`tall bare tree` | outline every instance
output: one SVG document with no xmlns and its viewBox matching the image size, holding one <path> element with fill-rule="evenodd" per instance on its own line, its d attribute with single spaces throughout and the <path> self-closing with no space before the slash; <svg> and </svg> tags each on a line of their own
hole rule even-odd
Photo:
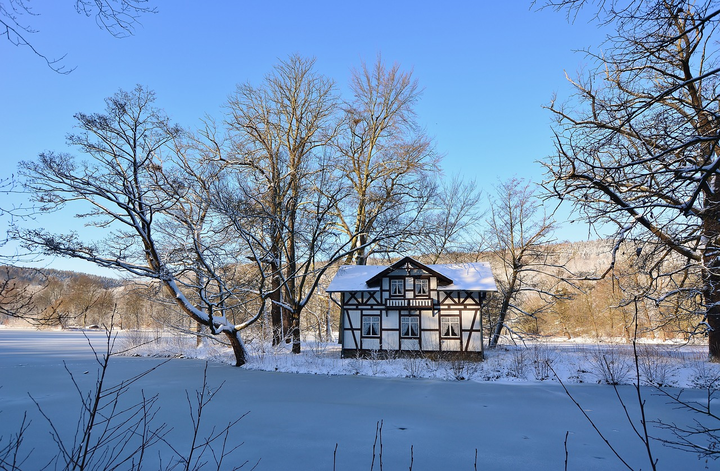
<svg viewBox="0 0 720 471">
<path fill-rule="evenodd" d="M 77 233 L 55 234 L 42 229 L 18 229 L 15 235 L 31 248 L 39 248 L 46 253 L 86 260 L 100 266 L 116 269 L 132 275 L 153 279 L 161 283 L 178 307 L 195 321 L 207 326 L 211 333 L 225 335 L 233 348 L 238 366 L 246 362 L 246 353 L 239 332 L 257 320 L 262 313 L 262 308 L 240 323 L 231 323 L 225 316 L 213 316 L 192 303 L 182 288 L 179 278 L 185 271 L 186 262 L 176 264 L 177 235 L 168 230 L 166 223 L 178 220 L 172 212 L 186 191 L 186 181 L 167 177 L 170 159 L 164 160 L 163 154 L 173 149 L 170 145 L 183 133 L 179 127 L 171 124 L 168 118 L 153 106 L 155 94 L 139 86 L 131 92 L 120 91 L 106 100 L 105 114 L 76 114 L 79 132 L 68 137 L 68 143 L 89 157 L 89 161 L 78 161 L 70 155 L 47 152 L 40 155 L 37 161 L 22 162 L 20 166 L 25 186 L 42 211 L 53 211 L 70 204 L 78 205 L 86 224 L 104 229 L 107 238 L 97 241 L 84 241 Z M 228 262 L 205 257 L 202 262 L 209 267 Z M 194 255 L 205 253 L 193 247 Z M 191 238 L 189 244 L 197 243 L 198 238 Z"/>
<path fill-rule="evenodd" d="M 350 84 L 353 99 L 344 106 L 344 120 L 336 145 L 341 157 L 339 163 L 343 176 L 351 189 L 351 197 L 339 208 L 340 228 L 350 240 L 353 251 L 346 263 L 364 264 L 371 251 L 381 252 L 394 249 L 379 245 L 380 240 L 397 243 L 397 238 L 385 237 L 392 233 L 402 234 L 404 229 L 415 225 L 433 194 L 434 186 L 430 180 L 430 174 L 437 169 L 438 159 L 431 141 L 416 122 L 415 106 L 420 96 L 417 80 L 413 79 L 411 72 L 403 72 L 397 63 L 388 68 L 379 57 L 371 66 L 363 63 L 359 69 L 353 71 Z"/>
<path fill-rule="evenodd" d="M 451 180 L 442 182 L 425 212 L 422 226 L 426 229 L 417 237 L 416 248 L 433 263 L 437 263 L 442 259 L 460 259 L 467 254 L 473 252 L 478 246 L 477 238 L 474 234 L 478 231 L 477 223 L 482 217 L 482 210 L 480 206 L 482 195 L 474 180 L 465 181 L 459 176 L 455 176 Z"/>
<path fill-rule="evenodd" d="M 659 279 L 678 273 L 678 260 L 701 282 L 698 286 L 679 286 L 673 293 L 685 296 L 694 292 L 703 299 L 701 313 L 709 338 L 709 358 L 720 361 L 720 146 L 720 95 L 718 91 L 720 67 L 717 50 L 720 3 L 713 0 L 693 2 L 666 0 L 618 2 L 614 0 L 605 2 L 558 1 L 551 4 L 570 12 L 596 3 L 598 20 L 613 28 L 600 54 L 588 53 L 598 67 L 575 79 L 569 79 L 576 93 L 568 104 L 552 103 L 549 108 L 555 117 L 556 152 L 546 163 L 548 180 L 545 185 L 549 193 L 568 202 L 591 223 L 613 228 L 617 247 L 625 240 L 645 241 L 638 248 L 645 253 L 651 250 L 656 261 L 653 277 Z M 662 261 L 669 257 L 674 259 L 672 272 L 662 269 Z M 655 293 L 656 300 L 667 299 L 668 293 Z"/>
<path fill-rule="evenodd" d="M 333 82 L 314 70 L 315 60 L 294 55 L 279 63 L 260 86 L 240 85 L 228 103 L 230 130 L 234 144 L 233 154 L 225 160 L 236 174 L 234 192 L 236 200 L 224 198 L 226 213 L 237 222 L 251 218 L 258 231 L 246 241 L 254 246 L 260 255 L 258 261 L 269 265 L 272 278 L 271 296 L 272 306 L 273 344 L 279 344 L 283 337 L 293 340 L 293 352 L 300 352 L 300 314 L 316 284 L 316 257 L 322 253 L 327 256 L 323 268 L 335 262 L 336 254 L 324 253 L 333 207 L 339 194 L 331 174 L 335 166 L 327 147 L 337 132 L 337 99 Z"/>
<path fill-rule="evenodd" d="M 556 222 L 544 212 L 541 202 L 536 195 L 534 184 L 517 178 L 512 178 L 498 184 L 495 197 L 490 200 L 490 213 L 487 223 L 484 252 L 496 257 L 499 265 L 498 290 L 501 297 L 496 317 L 492 322 L 489 346 L 493 347 L 497 345 L 504 329 L 511 330 L 510 317 L 515 315 L 535 317 L 563 293 L 556 288 L 563 283 L 563 276 L 568 274 L 565 261 L 556 253 L 552 245 Z M 527 303 L 529 295 L 538 298 L 540 303 Z M 526 306 L 533 306 L 532 310 Z"/>
</svg>

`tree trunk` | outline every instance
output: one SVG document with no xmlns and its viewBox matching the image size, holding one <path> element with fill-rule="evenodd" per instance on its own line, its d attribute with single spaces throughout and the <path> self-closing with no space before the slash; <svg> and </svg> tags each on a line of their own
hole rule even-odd
<svg viewBox="0 0 720 471">
<path fill-rule="evenodd" d="M 292 340 L 292 353 L 297 354 L 301 353 L 300 329 L 299 320 L 299 313 L 292 312 L 292 317 L 291 336 L 287 338 Z"/>
<path fill-rule="evenodd" d="M 207 321 L 198 316 L 196 312 L 194 312 L 192 307 L 177 289 L 174 280 L 164 280 L 163 283 L 166 289 L 176 301 L 181 310 L 187 314 L 191 320 L 201 324 L 209 326 L 213 322 L 211 312 Z M 224 331 L 229 340 L 235 356 L 236 361 L 235 366 L 241 366 L 246 363 L 247 353 L 239 335 L 239 331 L 234 330 L 232 331 Z"/>
<path fill-rule="evenodd" d="M 709 360 L 713 362 L 720 362 L 720 313 L 715 313 L 711 314 L 708 311 L 707 322 L 711 329 L 708 336 L 709 350 L 708 349 Z M 714 302 L 720 302 L 720 299 L 719 299 Z M 717 311 L 717 307 L 713 310 Z"/>
<path fill-rule="evenodd" d="M 203 341 L 203 336 L 201 335 L 204 331 L 203 324 L 199 323 L 196 323 L 196 331 L 199 335 L 196 335 L 196 347 L 200 347 L 202 345 Z"/>
<path fill-rule="evenodd" d="M 330 302 L 332 302 L 328 294 L 327 305 L 327 309 L 325 318 L 326 330 L 326 338 L 327 342 L 332 341 L 332 332 L 331 311 Z"/>
<path fill-rule="evenodd" d="M 497 324 L 495 324 L 491 338 L 489 342 L 489 347 L 496 347 L 503 328 L 510 301 L 514 293 L 517 280 L 517 271 L 513 270 L 509 284 L 498 314 Z"/>
<path fill-rule="evenodd" d="M 704 294 L 706 309 L 706 321 L 708 325 L 708 360 L 715 362 L 720 362 L 720 257 L 711 255 L 705 257 L 713 259 L 710 261 L 706 261 L 704 277 Z"/>
<path fill-rule="evenodd" d="M 720 177 L 716 176 L 712 179 L 711 187 L 712 191 L 706 192 L 705 208 L 706 214 L 703 220 L 703 236 L 708 242 L 703 254 L 703 291 L 706 309 L 706 321 L 709 327 L 708 340 L 708 360 L 715 362 L 720 362 L 720 192 Z"/>
<path fill-rule="evenodd" d="M 282 327 L 283 336 L 285 343 L 290 343 L 293 329 L 293 325 L 291 313 L 283 307 L 281 307 L 280 312 Z"/>
<path fill-rule="evenodd" d="M 367 234 L 360 234 L 358 237 L 358 247 L 360 247 L 355 254 L 355 261 L 356 265 L 366 265 L 366 250 L 364 246 L 367 242 Z"/>
<path fill-rule="evenodd" d="M 280 304 L 280 287 L 281 285 L 279 276 L 277 276 L 277 267 L 273 263 L 272 268 L 274 274 L 272 278 L 272 292 L 270 297 L 271 303 L 272 340 L 272 345 L 277 346 L 281 344 L 285 331 L 283 324 L 282 308 Z"/>
<path fill-rule="evenodd" d="M 235 331 L 233 332 L 225 332 L 229 340 L 234 353 L 236 362 L 235 365 L 236 367 L 242 366 L 246 363 L 247 359 L 247 353 L 243 344 L 239 337 L 239 331 Z"/>
</svg>

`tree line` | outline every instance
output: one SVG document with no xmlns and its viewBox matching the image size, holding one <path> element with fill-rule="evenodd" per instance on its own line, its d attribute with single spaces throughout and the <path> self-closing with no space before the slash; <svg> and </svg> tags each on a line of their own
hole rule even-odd
<svg viewBox="0 0 720 471">
<path fill-rule="evenodd" d="M 427 263 L 439 262 L 458 263 L 482 260 L 490 262 L 496 275 L 499 292 L 488 297 L 483 310 L 483 335 L 490 347 L 501 344 L 516 344 L 548 338 L 564 338 L 569 340 L 630 342 L 637 338 L 653 341 L 703 341 L 705 332 L 697 317 L 698 300 L 671 298 L 660 304 L 643 300 L 636 314 L 634 304 L 626 292 L 628 287 L 643 283 L 645 275 L 638 269 L 637 242 L 624 244 L 616 256 L 617 266 L 612 277 L 596 279 L 611 261 L 613 244 L 611 240 L 553 243 L 523 247 L 524 252 L 542 253 L 546 263 L 542 272 L 534 270 L 531 262 L 526 270 L 517 270 L 514 275 L 506 263 L 511 252 L 453 253 L 438 260 L 435 256 L 424 256 L 422 260 Z M 191 319 L 181 313 L 156 282 L 111 279 L 78 273 L 53 270 L 41 273 L 31 268 L 4 267 L 2 280 L 14 289 L 0 289 L 0 323 L 10 326 L 32 325 L 41 328 L 72 328 L 114 325 L 119 329 L 172 330 L 183 335 L 197 335 L 198 343 L 207 337 Z M 339 309 L 320 288 L 311 298 L 300 321 L 304 339 L 333 343 L 340 321 Z M 244 331 L 244 341 L 271 343 L 274 335 L 268 311 L 258 321 Z M 574 283 L 560 282 L 560 272 L 573 273 L 578 277 Z M 240 319 L 244 314 L 230 310 L 226 313 L 232 322 Z M 319 286 L 324 286 L 336 270 L 334 266 Z"/>
</svg>

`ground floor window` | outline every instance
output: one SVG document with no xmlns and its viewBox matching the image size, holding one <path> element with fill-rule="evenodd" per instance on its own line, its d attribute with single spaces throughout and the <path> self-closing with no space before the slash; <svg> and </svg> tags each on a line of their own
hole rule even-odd
<svg viewBox="0 0 720 471">
<path fill-rule="evenodd" d="M 460 336 L 460 324 L 459 317 L 441 317 L 441 336 L 448 338 L 456 338 Z"/>
<path fill-rule="evenodd" d="M 378 337 L 380 333 L 380 316 L 363 316 L 362 321 L 362 336 Z"/>
<path fill-rule="evenodd" d="M 419 335 L 419 318 L 415 316 L 401 316 L 401 337 L 406 337 L 417 338 Z"/>
</svg>

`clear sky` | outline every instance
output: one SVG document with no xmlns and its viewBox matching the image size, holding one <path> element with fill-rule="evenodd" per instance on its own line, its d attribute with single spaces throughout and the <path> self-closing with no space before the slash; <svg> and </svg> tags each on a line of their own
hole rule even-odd
<svg viewBox="0 0 720 471">
<path fill-rule="evenodd" d="M 118 40 L 98 28 L 93 19 L 76 14 L 73 0 L 32 0 L 35 16 L 22 19 L 38 32 L 29 36 L 35 47 L 49 57 L 66 56 L 62 63 L 75 71 L 67 75 L 56 74 L 27 49 L 0 42 L 0 179 L 12 174 L 18 161 L 33 159 L 44 150 L 65 151 L 65 135 L 73 130 L 75 112 L 103 112 L 105 97 L 139 83 L 157 92 L 157 103 L 178 125 L 193 128 L 205 114 L 221 119 L 222 106 L 237 84 L 248 82 L 257 84 L 279 60 L 295 53 L 316 58 L 317 70 L 335 80 L 341 93 L 345 90 L 352 69 L 363 61 L 373 62 L 379 53 L 387 63 L 395 62 L 412 71 L 424 92 L 417 108 L 419 121 L 435 139 L 438 151 L 444 155 L 443 166 L 446 178 L 458 173 L 475 180 L 489 194 L 498 181 L 517 176 L 539 182 L 544 178 L 540 161 L 553 151 L 549 112 L 543 109 L 556 91 L 560 99 L 570 96 L 564 73 L 573 74 L 588 65 L 584 54 L 573 51 L 601 44 L 601 31 L 580 18 L 570 25 L 563 14 L 548 10 L 538 11 L 526 0 L 500 2 L 454 1 L 233 1 L 150 0 L 159 13 L 143 16 L 133 36 Z M 587 239 L 587 228 L 567 225 L 556 236 L 561 240 Z M 54 218 L 40 225 L 63 232 L 78 228 L 78 221 Z M 91 271 L 91 267 L 57 262 L 52 267 Z"/>
</svg>

